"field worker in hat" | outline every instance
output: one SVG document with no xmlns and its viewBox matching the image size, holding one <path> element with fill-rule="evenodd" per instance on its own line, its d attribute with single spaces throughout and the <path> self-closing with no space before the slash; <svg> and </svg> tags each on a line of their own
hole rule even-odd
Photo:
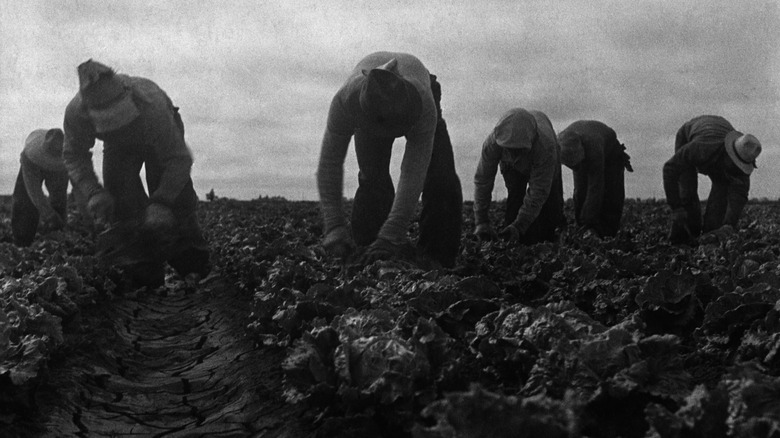
<svg viewBox="0 0 780 438">
<path fill-rule="evenodd" d="M 670 235 L 671 243 L 687 243 L 703 233 L 713 232 L 726 235 L 734 231 L 743 209 L 748 200 L 751 173 L 756 166 L 755 162 L 761 151 L 761 144 L 754 136 L 736 131 L 728 121 L 721 116 L 705 115 L 691 119 L 678 130 L 675 143 L 675 154 L 663 165 L 663 181 L 667 202 L 672 210 L 672 221 Z M 698 173 L 707 175 L 712 183 L 702 224 L 700 202 L 697 191 L 698 185 Z"/>
<path fill-rule="evenodd" d="M 89 59 L 77 67 L 80 90 L 67 106 L 65 114 L 63 155 L 71 180 L 88 197 L 88 207 L 98 224 L 113 226 L 120 223 L 134 223 L 146 235 L 159 236 L 172 242 L 166 255 L 167 262 L 182 276 L 193 273 L 205 276 L 210 270 L 208 248 L 196 216 L 198 200 L 190 175 L 193 159 L 184 139 L 184 127 L 178 111 L 166 93 L 150 80 L 115 73 L 111 68 Z M 143 262 L 125 271 L 129 278 L 140 286 L 160 286 L 164 280 L 164 264 Z M 103 186 L 99 183 L 94 170 L 90 151 L 97 138 L 103 141 Z M 145 192 L 139 173 L 143 165 L 149 194 Z M 151 246 L 149 252 L 160 250 Z"/>
<path fill-rule="evenodd" d="M 475 235 L 482 240 L 492 239 L 496 234 L 492 227 L 489 212 L 496 173 L 499 166 L 508 192 L 503 227 L 499 236 L 509 240 L 527 244 L 556 240 L 557 230 L 565 225 L 559 147 L 553 127 L 548 117 L 543 112 L 516 108 L 505 113 L 483 143 L 481 155 L 474 179 L 475 188 L 474 195 Z"/>
<path fill-rule="evenodd" d="M 38 129 L 28 135 L 20 159 L 20 169 L 13 192 L 12 213 L 11 223 L 14 243 L 19 246 L 29 246 L 33 241 L 40 224 L 42 231 L 58 230 L 63 228 L 67 221 L 67 203 L 68 173 L 62 158 L 63 131 L 57 127 L 52 129 Z M 83 211 L 86 201 L 81 193 L 74 187 L 74 196 Z M 48 192 L 48 198 L 43 191 L 43 184 Z"/>
<path fill-rule="evenodd" d="M 408 240 L 407 232 L 422 194 L 418 248 L 423 255 L 445 267 L 453 266 L 459 250 L 462 215 L 462 196 L 460 182 L 455 170 L 452 147 L 440 106 L 440 85 L 418 58 L 406 53 L 378 52 L 367 56 L 358 63 L 331 102 L 319 160 L 317 180 L 324 220 L 324 248 L 336 257 L 348 257 L 356 245 L 368 246 L 363 257 L 363 263 L 397 257 Z M 359 171 L 358 179 L 359 185 L 353 201 L 350 231 L 342 206 L 343 166 L 349 143 L 353 135 Z M 394 139 L 405 136 L 406 140 L 396 194 L 390 172 L 390 163 Z"/>
<path fill-rule="evenodd" d="M 593 233 L 600 237 L 615 236 L 619 228 L 625 199 L 624 178 L 624 170 L 632 171 L 629 158 L 625 151 L 625 146 L 618 141 L 615 131 L 604 123 L 593 120 L 581 120 L 573 123 L 557 135 L 561 153 L 561 163 L 573 170 L 574 191 L 573 195 L 575 219 L 578 226 L 582 227 L 586 233 Z"/>
</svg>

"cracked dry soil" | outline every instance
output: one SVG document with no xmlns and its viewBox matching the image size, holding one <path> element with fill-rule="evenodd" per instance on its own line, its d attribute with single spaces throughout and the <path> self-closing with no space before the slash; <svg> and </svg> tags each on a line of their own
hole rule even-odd
<svg viewBox="0 0 780 438">
<path fill-rule="evenodd" d="M 79 437 L 122 436 L 155 437 L 296 437 L 311 435 L 302 409 L 287 405 L 281 398 L 282 372 L 280 366 L 285 351 L 256 345 L 246 334 L 249 301 L 222 277 L 210 277 L 199 283 L 167 282 L 164 288 L 149 291 L 144 289 L 112 299 L 85 312 L 83 324 L 91 330 L 81 336 L 80 343 L 50 362 L 48 384 L 37 393 L 41 419 L 27 437 Z"/>
</svg>

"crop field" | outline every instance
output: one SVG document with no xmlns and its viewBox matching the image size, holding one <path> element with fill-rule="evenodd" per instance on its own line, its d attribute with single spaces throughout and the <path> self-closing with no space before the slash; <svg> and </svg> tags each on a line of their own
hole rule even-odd
<svg viewBox="0 0 780 438">
<path fill-rule="evenodd" d="M 663 201 L 627 200 L 621 233 L 607 240 L 584 236 L 570 226 L 557 242 L 518 247 L 501 241 L 481 243 L 474 239 L 471 203 L 465 203 L 461 255 L 454 269 L 435 269 L 411 250 L 402 259 L 361 265 L 328 259 L 319 245 L 322 233 L 318 204 L 266 197 L 247 202 L 220 198 L 202 202 L 199 214 L 213 251 L 214 272 L 206 279 L 180 278 L 170 271 L 163 288 L 132 290 L 122 283 L 119 273 L 94 256 L 94 237 L 72 219 L 68 229 L 43 235 L 28 249 L 11 245 L 9 200 L 5 197 L 0 212 L 0 437 L 108 436 L 409 437 L 421 438 L 500 437 L 780 437 L 780 203 L 752 201 L 746 208 L 738 233 L 727 237 L 704 236 L 695 246 L 671 246 L 666 238 L 669 212 Z M 500 223 L 503 204 L 493 204 L 494 223 Z"/>
</svg>

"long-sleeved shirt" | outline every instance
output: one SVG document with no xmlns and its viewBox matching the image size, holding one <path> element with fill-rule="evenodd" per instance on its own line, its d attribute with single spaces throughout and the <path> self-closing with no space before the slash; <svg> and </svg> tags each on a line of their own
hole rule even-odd
<svg viewBox="0 0 780 438">
<path fill-rule="evenodd" d="M 565 144 L 579 143 L 584 150 L 584 159 L 573 172 L 575 180 L 575 193 L 585 196 L 578 216 L 582 225 L 593 228 L 599 224 L 604 199 L 605 189 L 605 169 L 609 166 L 616 166 L 621 168 L 625 166 L 625 159 L 624 148 L 618 140 L 614 130 L 602 122 L 591 120 L 581 120 L 573 123 L 558 134 L 558 141 L 562 148 Z"/>
<path fill-rule="evenodd" d="M 675 143 L 675 153 L 663 166 L 663 182 L 667 202 L 672 209 L 682 207 L 683 203 L 679 190 L 679 184 L 684 173 L 701 173 L 709 177 L 715 183 L 728 185 L 727 196 L 728 206 L 724 220 L 725 224 L 736 225 L 742 210 L 747 202 L 750 184 L 749 176 L 733 166 L 727 166 L 730 159 L 726 153 L 724 140 L 726 135 L 735 130 L 724 117 L 706 115 L 694 118 L 684 124 L 677 132 Z"/>
<path fill-rule="evenodd" d="M 363 71 L 382 66 L 393 59 L 397 59 L 397 73 L 415 86 L 422 100 L 422 112 L 417 122 L 403 134 L 407 141 L 401 165 L 401 171 L 395 198 L 388 216 L 377 236 L 397 243 L 404 238 L 416 208 L 422 190 L 432 151 L 438 116 L 431 88 L 429 72 L 420 60 L 410 54 L 390 52 L 377 52 L 367 56 L 359 62 L 332 100 L 328 115 L 326 128 L 322 142 L 317 175 L 317 179 L 325 232 L 347 223 L 342 206 L 343 182 L 343 165 L 351 138 L 358 129 L 367 129 L 365 118 L 359 103 L 360 90 L 365 79 Z"/>
<path fill-rule="evenodd" d="M 112 133 L 98 134 L 90 119 L 87 106 L 80 94 L 76 95 L 67 106 L 65 113 L 63 155 L 71 180 L 88 199 L 102 189 L 94 170 L 91 151 L 96 139 L 121 143 L 122 147 L 133 148 L 133 152 L 141 155 L 147 166 L 160 166 L 164 169 L 158 188 L 149 194 L 152 202 L 171 206 L 189 180 L 191 167 L 193 162 L 191 154 L 185 143 L 183 129 L 177 111 L 168 95 L 151 80 L 118 74 L 117 76 L 132 93 L 133 100 L 140 113 L 137 119 L 127 126 L 120 129 L 123 138 L 115 138 Z"/>
<path fill-rule="evenodd" d="M 44 143 L 47 131 L 46 129 L 39 129 L 32 132 L 26 139 L 24 148 L 20 156 L 20 165 L 22 176 L 28 196 L 33 204 L 41 214 L 48 215 L 53 211 L 49 200 L 43 192 L 42 185 L 45 181 L 49 189 L 55 192 L 49 195 L 54 198 L 60 197 L 64 199 L 66 195 L 68 182 L 68 174 L 61 157 L 52 157 L 45 149 Z"/>
<path fill-rule="evenodd" d="M 481 156 L 475 175 L 474 208 L 476 224 L 489 223 L 489 211 L 495 179 L 500 162 L 505 162 L 515 170 L 529 175 L 528 190 L 516 218 L 512 224 L 523 234 L 528 227 L 538 216 L 550 193 L 556 172 L 560 172 L 559 149 L 555 132 L 548 117 L 540 111 L 529 111 L 519 108 L 515 108 L 506 113 L 483 143 Z M 511 144 L 500 146 L 497 141 L 507 137 L 507 131 L 511 131 Z M 512 152 L 513 149 L 525 150 L 529 153 L 518 155 Z"/>
</svg>

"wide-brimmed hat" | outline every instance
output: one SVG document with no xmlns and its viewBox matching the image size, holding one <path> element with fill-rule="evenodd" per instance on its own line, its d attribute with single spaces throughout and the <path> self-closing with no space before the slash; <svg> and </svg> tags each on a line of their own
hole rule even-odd
<svg viewBox="0 0 780 438">
<path fill-rule="evenodd" d="M 79 92 L 87 107 L 89 115 L 95 127 L 96 132 L 101 133 L 112 131 L 122 127 L 133 121 L 140 113 L 133 100 L 132 93 L 121 78 L 117 76 L 111 68 L 90 59 L 78 66 L 78 71 L 80 86 Z"/>
<path fill-rule="evenodd" d="M 579 134 L 570 132 L 564 132 L 558 135 L 558 140 L 560 147 L 560 159 L 562 164 L 572 169 L 576 168 L 585 159 L 585 151 Z"/>
<path fill-rule="evenodd" d="M 28 159 L 38 166 L 50 171 L 66 171 L 62 155 L 62 150 L 64 138 L 63 130 L 56 128 L 52 129 L 38 129 L 29 134 L 25 141 L 24 152 Z"/>
<path fill-rule="evenodd" d="M 757 138 L 750 134 L 743 134 L 737 131 L 732 131 L 726 135 L 724 142 L 727 153 L 731 159 L 744 173 L 749 175 L 756 167 L 756 159 L 761 152 L 762 147 Z"/>
<path fill-rule="evenodd" d="M 394 59 L 384 65 L 377 68 L 362 71 L 365 78 L 360 91 L 359 100 L 360 106 L 364 114 L 369 129 L 375 128 L 380 131 L 394 131 L 400 128 L 407 128 L 416 123 L 422 113 L 422 99 L 416 87 L 409 81 L 405 79 L 394 70 L 398 62 Z"/>
<path fill-rule="evenodd" d="M 537 126 L 536 121 L 532 114 L 526 110 L 519 108 L 515 108 L 505 113 L 494 128 L 493 133 L 497 146 L 513 149 L 526 149 L 530 150 L 537 135 Z"/>
</svg>

